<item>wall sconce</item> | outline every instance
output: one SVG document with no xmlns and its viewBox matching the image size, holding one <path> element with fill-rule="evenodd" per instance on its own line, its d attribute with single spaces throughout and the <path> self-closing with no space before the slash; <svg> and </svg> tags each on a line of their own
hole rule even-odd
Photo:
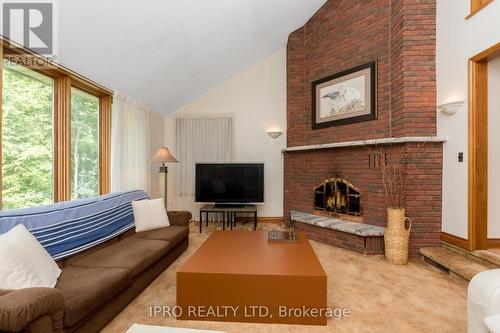
<svg viewBox="0 0 500 333">
<path fill-rule="evenodd" d="M 456 102 L 445 103 L 447 104 L 442 104 L 438 106 L 438 110 L 448 115 L 453 115 L 463 106 L 464 102 L 465 101 L 454 101 Z"/>
<path fill-rule="evenodd" d="M 279 138 L 282 134 L 282 132 L 281 131 L 271 130 L 273 131 L 268 131 L 267 133 L 271 138 L 275 139 Z"/>
</svg>

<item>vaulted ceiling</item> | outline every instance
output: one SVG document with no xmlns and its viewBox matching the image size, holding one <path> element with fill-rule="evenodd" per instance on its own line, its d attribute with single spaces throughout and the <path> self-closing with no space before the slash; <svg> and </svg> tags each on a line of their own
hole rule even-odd
<svg viewBox="0 0 500 333">
<path fill-rule="evenodd" d="M 327 0 L 124 0 L 58 0 L 58 62 L 111 89 L 122 92 L 152 107 L 154 111 L 165 115 L 205 93 L 245 69 L 268 57 L 286 45 L 288 34 L 304 24 Z"/>
</svg>

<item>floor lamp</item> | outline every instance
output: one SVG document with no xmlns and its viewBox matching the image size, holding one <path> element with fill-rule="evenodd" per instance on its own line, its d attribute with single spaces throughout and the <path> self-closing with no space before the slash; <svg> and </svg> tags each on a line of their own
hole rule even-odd
<svg viewBox="0 0 500 333">
<path fill-rule="evenodd" d="M 178 163 L 178 160 L 172 155 L 167 147 L 160 147 L 157 151 L 156 153 L 151 159 L 152 162 L 161 162 L 163 166 L 160 166 L 159 170 L 160 176 L 163 172 L 164 176 L 164 201 L 165 209 L 168 210 L 167 205 L 168 202 L 167 197 L 167 184 L 168 168 L 165 163 Z"/>
</svg>

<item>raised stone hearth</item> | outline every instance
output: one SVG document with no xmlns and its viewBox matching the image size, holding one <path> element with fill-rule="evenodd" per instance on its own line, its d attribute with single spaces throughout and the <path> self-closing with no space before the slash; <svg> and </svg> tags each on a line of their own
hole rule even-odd
<svg viewBox="0 0 500 333">
<path fill-rule="evenodd" d="M 294 226 L 296 231 L 304 231 L 308 236 L 311 239 L 336 246 L 368 255 L 384 253 L 383 238 L 385 228 L 368 224 L 348 221 L 295 211 L 290 211 L 290 218 Z"/>
</svg>

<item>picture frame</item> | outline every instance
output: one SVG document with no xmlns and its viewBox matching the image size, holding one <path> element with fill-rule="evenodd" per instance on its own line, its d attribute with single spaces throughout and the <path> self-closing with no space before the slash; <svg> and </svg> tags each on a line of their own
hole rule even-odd
<svg viewBox="0 0 500 333">
<path fill-rule="evenodd" d="M 366 121 L 377 119 L 377 62 L 373 61 L 329 76 L 312 82 L 312 128 L 317 129 Z"/>
</svg>

